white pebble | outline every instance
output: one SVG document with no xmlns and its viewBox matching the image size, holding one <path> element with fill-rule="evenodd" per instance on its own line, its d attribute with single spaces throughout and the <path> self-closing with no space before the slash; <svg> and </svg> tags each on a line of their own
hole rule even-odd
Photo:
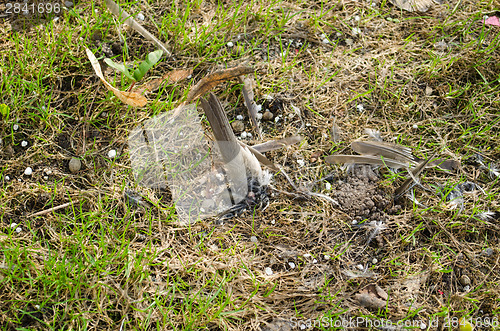
<svg viewBox="0 0 500 331">
<path fill-rule="evenodd" d="M 15 223 L 11 223 L 10 226 L 11 228 L 15 228 L 19 225 L 18 224 L 14 222 Z"/>
<path fill-rule="evenodd" d="M 364 266 L 362 264 L 358 264 L 356 267 L 360 270 L 364 270 Z"/>
<path fill-rule="evenodd" d="M 274 120 L 276 124 L 277 123 L 280 121 L 281 117 L 281 115 L 277 115 L 279 116 L 276 116 Z"/>
<path fill-rule="evenodd" d="M 20 233 L 22 230 L 22 228 L 20 227 L 18 227 L 14 230 L 18 233 Z"/>
<path fill-rule="evenodd" d="M 331 43 L 330 42 L 329 40 L 325 38 L 325 39 L 322 40 L 322 43 L 327 44 Z"/>
<path fill-rule="evenodd" d="M 418 125 L 415 124 L 411 127 L 414 129 L 418 129 Z"/>
<path fill-rule="evenodd" d="M 287 264 L 291 267 L 290 268 L 294 269 L 296 266 L 294 262 L 290 262 Z"/>
<path fill-rule="evenodd" d="M 308 258 L 311 257 L 311 254 L 307 253 L 303 255 L 304 258 Z"/>
<path fill-rule="evenodd" d="M 44 180 L 48 180 L 50 178 L 48 176 L 44 176 L 43 178 Z"/>
<path fill-rule="evenodd" d="M 317 259 L 313 259 L 312 263 L 313 261 L 313 264 L 316 264 L 318 262 Z"/>
<path fill-rule="evenodd" d="M 273 272 L 271 268 L 270 267 L 266 267 L 265 270 L 266 275 L 270 276 L 271 274 L 272 276 Z"/>
<path fill-rule="evenodd" d="M 18 178 L 18 182 L 21 182 L 23 180 L 20 178 Z"/>
<path fill-rule="evenodd" d="M 19 128 L 18 124 L 14 124 L 13 127 L 13 128 L 16 132 Z"/>
<path fill-rule="evenodd" d="M 353 220 L 351 223 L 354 225 L 355 225 L 359 222 L 357 220 Z"/>
<path fill-rule="evenodd" d="M 311 125 L 311 123 L 306 123 L 306 127 L 310 127 Z"/>
<path fill-rule="evenodd" d="M 32 173 L 33 172 L 31 167 L 27 167 L 24 172 L 25 175 L 30 176 Z"/>
<path fill-rule="evenodd" d="M 116 150 L 113 149 L 108 152 L 108 157 L 111 158 L 115 158 L 117 154 Z"/>
<path fill-rule="evenodd" d="M 358 104 L 356 107 L 359 112 L 361 112 L 365 109 L 364 108 L 363 104 Z"/>
<path fill-rule="evenodd" d="M 144 21 L 145 17 L 142 13 L 140 13 L 137 15 L 137 19 L 143 21 Z"/>
<path fill-rule="evenodd" d="M 257 104 L 256 106 L 255 104 L 255 108 L 257 112 L 263 111 L 262 110 L 262 105 Z"/>
<path fill-rule="evenodd" d="M 258 241 L 256 236 L 251 236 L 250 239 L 250 241 L 256 243 Z"/>
<path fill-rule="evenodd" d="M 241 115 L 238 115 L 237 114 L 236 119 L 241 121 L 242 120 L 245 118 Z"/>
<path fill-rule="evenodd" d="M 328 182 L 326 182 L 325 185 L 326 190 L 331 190 L 332 187 L 330 183 Z"/>
<path fill-rule="evenodd" d="M 324 259 L 327 260 L 329 260 L 331 257 L 328 255 L 324 255 Z"/>
<path fill-rule="evenodd" d="M 21 144 L 22 147 L 26 147 L 28 144 L 28 142 L 26 141 L 22 141 Z"/>
<path fill-rule="evenodd" d="M 10 178 L 7 174 L 7 176 L 5 176 L 5 180 L 8 181 L 10 180 Z"/>
<path fill-rule="evenodd" d="M 326 34 L 321 34 L 320 37 L 322 39 L 326 38 Z"/>
<path fill-rule="evenodd" d="M 262 119 L 263 114 L 262 113 L 258 113 L 257 112 L 256 117 L 258 120 Z"/>
<path fill-rule="evenodd" d="M 356 27 L 352 29 L 352 32 L 354 35 L 361 34 L 361 30 L 358 28 Z"/>
<path fill-rule="evenodd" d="M 247 138 L 248 133 L 245 131 L 243 131 L 240 136 L 240 137 L 244 139 L 245 138 Z"/>
<path fill-rule="evenodd" d="M 377 264 L 378 262 L 379 261 L 375 258 L 373 258 L 372 263 L 373 264 Z"/>
<path fill-rule="evenodd" d="M 356 21 L 360 21 L 360 16 L 355 16 L 354 19 Z"/>
<path fill-rule="evenodd" d="M 227 43 L 228 48 L 229 47 L 233 47 L 234 45 L 234 43 L 230 41 L 230 42 Z"/>
<path fill-rule="evenodd" d="M 301 159 L 299 159 L 298 158 L 297 163 L 299 166 L 299 167 L 303 167 L 305 165 L 305 161 Z"/>
<path fill-rule="evenodd" d="M 337 37 L 341 37 L 342 35 L 342 33 L 341 32 L 337 32 L 336 35 Z"/>
<path fill-rule="evenodd" d="M 46 175 L 51 175 L 52 173 L 53 172 L 49 169 L 45 171 Z"/>
<path fill-rule="evenodd" d="M 275 220 L 273 219 L 271 222 L 271 224 L 275 225 L 273 224 L 275 224 Z"/>
<path fill-rule="evenodd" d="M 251 138 L 252 137 L 252 133 L 248 132 L 247 135 L 247 137 Z"/>
</svg>

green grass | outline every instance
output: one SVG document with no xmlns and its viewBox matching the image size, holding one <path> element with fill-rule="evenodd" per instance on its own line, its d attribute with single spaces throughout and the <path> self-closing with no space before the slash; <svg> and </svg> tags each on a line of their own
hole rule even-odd
<svg viewBox="0 0 500 331">
<path fill-rule="evenodd" d="M 491 246 L 498 255 L 498 222 L 477 219 L 477 211 L 498 210 L 498 178 L 490 179 L 487 170 L 467 165 L 465 160 L 479 152 L 487 164 L 500 162 L 499 30 L 479 24 L 483 16 L 499 9 L 490 1 L 452 3 L 423 14 L 403 12 L 386 2 L 373 7 L 352 2 L 300 1 L 240 1 L 233 4 L 182 1 L 166 5 L 154 0 L 121 3 L 130 14 L 145 13 L 145 27 L 166 43 L 174 57 L 162 59 L 144 78 L 144 82 L 179 68 L 194 68 L 192 77 L 176 84 L 167 83 L 148 95 L 148 105 L 138 110 L 124 105 L 98 81 L 83 50 L 88 46 L 100 60 L 106 57 L 103 50 L 124 38 L 115 62 L 139 62 L 156 47 L 133 31 L 121 28 L 103 3 L 79 3 L 56 20 L 15 31 L 0 17 L 0 103 L 9 106 L 9 115 L 0 119 L 0 330 L 231 330 L 256 328 L 279 320 L 341 321 L 353 317 L 412 321 L 465 316 L 499 318 L 497 255 L 489 257 L 482 252 Z M 175 211 L 157 190 L 135 187 L 128 157 L 127 138 L 129 131 L 147 119 L 177 107 L 192 86 L 209 72 L 246 63 L 255 68 L 255 100 L 262 105 L 266 93 L 282 104 L 272 111 L 283 116 L 279 122 L 262 122 L 265 140 L 301 133 L 307 140 L 298 146 L 267 154 L 270 159 L 287 167 L 293 179 L 305 185 L 332 171 L 329 166 L 309 161 L 312 152 L 349 153 L 348 143 L 363 136 L 364 127 L 380 129 L 386 138 L 414 148 L 419 158 L 437 150 L 442 155 L 463 161 L 458 174 L 429 170 L 422 178 L 423 186 L 441 185 L 448 191 L 463 181 L 479 182 L 486 192 L 464 197 L 464 212 L 447 209 L 444 197 L 420 190 L 416 196 L 428 209 L 409 204 L 391 218 L 390 225 L 380 234 L 385 247 L 373 242 L 366 246 L 365 230 L 355 230 L 348 217 L 320 199 L 300 201 L 276 193 L 268 210 L 250 212 L 221 227 L 208 220 L 186 227 L 177 225 Z M 375 310 L 358 305 L 353 296 L 374 281 L 390 294 L 388 307 Z M 231 121 L 238 113 L 246 116 L 238 84 L 227 81 L 214 91 L 233 108 L 228 111 Z M 123 190 L 137 189 L 156 206 L 149 209 L 133 207 L 123 199 Z M 409 298 L 404 291 L 404 280 L 424 272 L 429 277 Z M 360 264 L 381 276 L 373 279 L 361 277 L 349 280 L 341 271 L 354 269 Z M 388 173 L 382 187 L 388 192 L 404 180 L 404 173 Z M 107 81 L 123 91 L 131 84 L 119 73 L 111 71 Z M 82 158 L 83 172 L 70 174 L 66 164 L 73 155 Z M 331 128 L 333 121 L 342 129 L 342 139 L 332 147 Z M 457 280 L 462 273 L 474 279 L 467 293 Z M 29 215 L 69 202 L 72 206 L 35 217 Z M 287 191 L 291 187 L 277 175 L 274 186 Z M 110 149 L 118 150 L 118 158 L 111 160 L 106 156 Z M 35 171 L 31 177 L 22 174 L 29 165 Z M 295 166 L 298 159 L 305 160 L 307 167 Z M 266 275 L 265 268 L 272 267 L 273 275 Z M 299 117 L 291 105 L 302 110 Z"/>
</svg>

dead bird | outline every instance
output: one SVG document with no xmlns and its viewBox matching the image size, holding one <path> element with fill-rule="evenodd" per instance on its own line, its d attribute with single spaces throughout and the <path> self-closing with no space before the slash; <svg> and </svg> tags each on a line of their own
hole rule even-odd
<svg viewBox="0 0 500 331">
<path fill-rule="evenodd" d="M 232 130 L 227 117 L 220 102 L 212 92 L 207 100 L 200 98 L 201 106 L 205 113 L 213 133 L 218 150 L 224 163 L 224 168 L 226 176 L 229 195 L 233 206 L 229 209 L 216 216 L 219 218 L 230 218 L 238 215 L 251 208 L 258 207 L 266 208 L 269 202 L 267 192 L 267 188 L 271 181 L 272 175 L 267 169 L 262 169 L 259 160 L 266 160 L 270 163 L 265 157 L 248 146 L 240 144 L 236 138 Z"/>
</svg>

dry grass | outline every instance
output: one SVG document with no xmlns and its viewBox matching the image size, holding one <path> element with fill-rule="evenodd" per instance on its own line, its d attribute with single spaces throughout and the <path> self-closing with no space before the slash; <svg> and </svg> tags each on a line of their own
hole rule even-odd
<svg viewBox="0 0 500 331">
<path fill-rule="evenodd" d="M 126 6 L 130 12 L 141 10 L 159 26 L 175 58 L 163 60 L 149 76 L 159 76 L 172 69 L 195 68 L 192 80 L 164 86 L 147 96 L 151 102 L 143 109 L 129 109 L 110 95 L 94 75 L 83 50 L 86 44 L 99 56 L 102 44 L 110 45 L 119 40 L 116 26 L 104 7 L 82 2 L 76 4 L 77 15 L 67 14 L 50 28 L 43 24 L 16 33 L 14 25 L 0 19 L 1 72 L 0 101 L 11 108 L 9 118 L 0 120 L 0 136 L 3 141 L 0 153 L 0 324 L 2 330 L 75 330 L 260 329 L 269 323 L 272 330 L 287 330 L 312 321 L 317 329 L 328 329 L 325 324 L 354 318 L 424 321 L 430 329 L 438 329 L 428 321 L 439 321 L 439 328 L 447 329 L 445 322 L 463 316 L 498 319 L 500 310 L 499 178 L 466 161 L 479 153 L 487 164 L 500 162 L 499 28 L 482 26 L 481 17 L 499 10 L 498 3 L 466 1 L 438 4 L 425 14 L 401 12 L 389 4 L 349 1 L 324 4 L 317 2 L 242 2 L 240 7 L 210 3 L 166 5 L 158 1 L 140 2 Z M 440 156 L 462 161 L 461 169 L 452 173 L 428 169 L 421 182 L 432 191 L 416 190 L 417 199 L 429 208 L 404 204 L 400 211 L 390 213 L 386 227 L 367 245 L 370 229 L 352 225 L 352 216 L 321 199 L 300 200 L 274 191 L 269 208 L 244 214 L 221 226 L 209 219 L 184 228 L 175 223 L 175 213 L 162 192 L 134 187 L 126 146 L 128 132 L 141 121 L 179 105 L 190 86 L 211 71 L 244 63 L 256 68 L 256 101 L 282 117 L 280 121 L 262 122 L 264 141 L 299 133 L 306 138 L 302 144 L 266 154 L 270 160 L 284 167 L 296 184 L 329 195 L 325 182 L 312 183 L 333 172 L 335 182 L 347 175 L 313 156 L 350 152 L 349 142 L 365 137 L 364 128 L 380 129 L 384 138 L 414 148 L 414 154 L 422 157 L 438 151 Z M 448 190 L 465 181 L 473 181 L 485 190 L 465 197 L 464 211 L 448 210 L 446 201 L 434 191 L 439 184 Z M 230 119 L 247 114 L 236 82 L 227 82 L 214 91 L 226 103 Z M 372 283 L 389 293 L 386 308 L 372 309 L 355 297 Z M 131 31 L 126 37 L 130 60 L 144 57 L 154 46 Z M 129 206 L 122 197 L 125 189 L 136 189 L 157 206 L 147 209 Z M 388 197 L 405 178 L 385 171 L 377 185 Z M 34 218 L 30 214 L 75 200 L 73 206 Z M 68 170 L 68 160 L 74 156 L 82 158 L 83 170 L 73 175 Z M 272 185 L 282 191 L 293 191 L 286 179 L 277 174 Z M 498 211 L 490 220 L 482 220 L 473 215 L 485 210 Z M 340 140 L 334 142 L 330 133 L 334 123 L 341 129 Z M 120 157 L 111 161 L 106 154 L 116 148 Z M 471 280 L 468 291 L 460 281 L 466 275 Z M 27 166 L 34 168 L 31 176 L 22 175 Z M 10 227 L 13 222 L 23 229 L 19 234 Z M 157 33 L 150 19 L 144 25 Z M 367 322 L 353 329 L 371 329 Z"/>
</svg>

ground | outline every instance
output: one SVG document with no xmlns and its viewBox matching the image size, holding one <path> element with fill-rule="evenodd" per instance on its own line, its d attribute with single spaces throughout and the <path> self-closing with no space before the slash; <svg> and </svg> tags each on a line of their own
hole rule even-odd
<svg viewBox="0 0 500 331">
<path fill-rule="evenodd" d="M 128 107 L 107 90 L 95 74 L 84 49 L 88 47 L 98 58 L 113 57 L 116 62 L 137 63 L 157 47 L 132 29 L 120 25 L 102 2 L 78 1 L 65 7 L 57 18 L 44 14 L 34 24 L 21 17 L 0 17 L 0 139 L 0 329 L 5 330 L 214 330 L 375 329 L 396 330 L 402 324 L 430 330 L 455 330 L 462 316 L 487 330 L 500 328 L 500 246 L 498 164 L 500 160 L 500 27 L 482 24 L 484 16 L 499 15 L 500 5 L 492 1 L 451 0 L 433 4 L 426 13 L 402 11 L 388 1 L 249 1 L 231 2 L 146 0 L 121 3 L 130 14 L 142 14 L 140 22 L 164 43 L 171 52 L 148 72 L 138 87 L 170 72 L 193 68 L 193 74 L 176 82 L 166 82 L 147 94 L 146 107 Z M 241 139 L 250 145 L 298 134 L 304 138 L 300 143 L 266 154 L 267 158 L 285 170 L 295 189 L 281 172 L 273 174 L 267 209 L 250 210 L 222 223 L 211 217 L 188 226 L 180 225 L 168 189 L 142 187 L 133 181 L 127 138 L 132 128 L 157 115 L 169 112 L 184 101 L 190 88 L 214 71 L 237 66 L 253 67 L 255 101 L 274 116 L 261 121 L 262 139 L 251 124 L 237 79 L 226 81 L 212 90 L 225 106 L 230 122 L 242 114 L 244 130 L 253 134 Z M 394 201 L 394 190 L 405 181 L 408 172 L 355 166 L 347 169 L 324 162 L 327 155 L 354 154 L 349 145 L 353 140 L 374 140 L 365 129 L 379 130 L 383 140 L 411 147 L 414 155 L 424 159 L 433 155 L 461 162 L 457 170 L 425 169 L 414 192 L 419 205 L 405 197 Z M 131 81 L 102 64 L 108 82 L 122 90 L 129 89 Z M 68 163 L 75 157 L 81 160 L 81 169 L 71 172 Z M 461 189 L 464 200 L 448 200 Z M 304 195 L 308 190 L 328 197 Z"/>
</svg>

